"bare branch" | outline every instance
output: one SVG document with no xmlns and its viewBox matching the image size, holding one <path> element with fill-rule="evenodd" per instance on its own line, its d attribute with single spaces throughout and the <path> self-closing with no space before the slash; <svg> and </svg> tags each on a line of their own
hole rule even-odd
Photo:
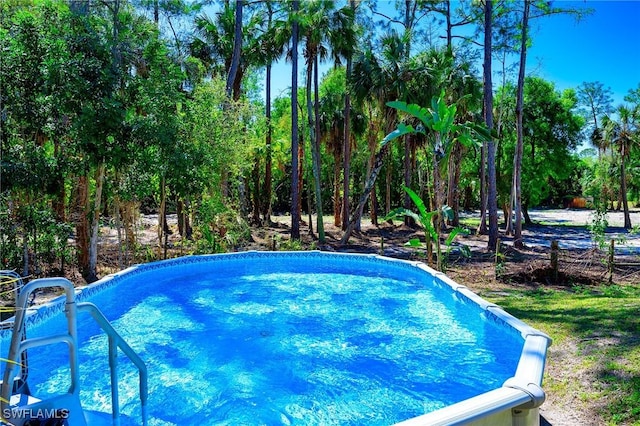
<svg viewBox="0 0 640 426">
<path fill-rule="evenodd" d="M 483 47 L 484 45 L 485 44 L 481 43 L 470 37 L 458 35 L 452 35 L 452 39 L 453 38 L 461 39 L 476 45 L 480 47 Z M 445 36 L 439 36 L 439 38 L 444 39 L 448 38 Z"/>
<path fill-rule="evenodd" d="M 396 19 L 390 17 L 385 14 L 382 13 L 377 11 L 373 11 L 374 16 L 375 15 L 378 15 L 383 17 L 390 21 L 390 22 L 402 25 L 404 28 L 405 26 L 404 22 L 402 22 Z"/>
</svg>

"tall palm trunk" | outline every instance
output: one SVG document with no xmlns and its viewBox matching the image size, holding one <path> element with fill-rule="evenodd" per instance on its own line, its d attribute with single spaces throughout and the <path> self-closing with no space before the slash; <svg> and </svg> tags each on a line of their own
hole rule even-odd
<svg viewBox="0 0 640 426">
<path fill-rule="evenodd" d="M 621 195 L 623 207 L 624 223 L 624 227 L 627 229 L 631 229 L 632 227 L 627 196 L 626 167 L 625 165 L 626 153 L 624 152 L 625 148 L 623 145 L 623 152 L 621 160 L 620 168 L 621 178 L 621 186 L 620 184 L 621 191 Z"/>
<path fill-rule="evenodd" d="M 333 154 L 334 156 L 334 192 L 333 196 L 334 214 L 334 226 L 340 227 L 342 223 L 341 219 L 342 209 L 342 200 L 340 196 L 340 185 L 341 169 L 340 165 L 341 159 L 341 154 L 339 150 L 335 150 Z"/>
<path fill-rule="evenodd" d="M 298 110 L 297 106 L 298 68 L 298 36 L 299 28 L 297 15 L 299 8 L 299 0 L 292 0 L 293 25 L 292 32 L 292 70 L 291 105 L 292 114 L 291 119 L 292 120 L 291 131 L 292 184 L 291 209 L 291 239 L 300 240 L 300 212 L 299 208 L 300 198 L 299 184 L 300 178 L 298 167 L 299 144 L 298 139 Z"/>
<path fill-rule="evenodd" d="M 522 205 L 521 182 L 523 147 L 524 140 L 523 123 L 523 99 L 527 48 L 528 28 L 528 23 L 531 0 L 524 0 L 524 8 L 522 22 L 522 26 L 521 45 L 519 70 L 516 101 L 516 117 L 517 141 L 514 161 L 515 184 L 515 222 L 514 245 L 517 248 L 524 248 L 522 236 Z"/>
<path fill-rule="evenodd" d="M 485 1 L 484 50 L 484 106 L 485 122 L 487 129 L 491 132 L 493 128 L 493 103 L 492 70 L 492 18 L 493 2 L 490 0 Z M 487 143 L 487 173 L 488 183 L 487 202 L 489 213 L 489 229 L 488 250 L 495 250 L 498 239 L 497 195 L 496 162 L 496 144 L 492 137 Z"/>
<path fill-rule="evenodd" d="M 266 67 L 266 97 L 265 101 L 266 113 L 265 113 L 267 129 L 265 142 L 266 148 L 264 187 L 264 191 L 262 205 L 262 213 L 264 221 L 268 225 L 271 221 L 270 217 L 271 213 L 272 179 L 272 134 L 271 111 L 271 63 L 268 63 Z"/>
<path fill-rule="evenodd" d="M 487 233 L 487 222 L 486 218 L 487 204 L 487 180 L 486 176 L 487 152 L 487 142 L 483 140 L 483 144 L 481 148 L 480 159 L 480 174 L 479 178 L 480 184 L 480 223 L 477 232 L 483 235 Z"/>
<path fill-rule="evenodd" d="M 300 195 L 298 199 L 297 209 L 298 213 L 298 217 L 302 220 L 302 198 L 304 191 L 305 169 L 305 162 L 304 139 L 302 133 L 298 132 L 298 177 L 298 192 Z M 312 225 L 309 227 L 312 228 Z"/>
<path fill-rule="evenodd" d="M 318 117 L 319 113 L 318 90 L 318 53 L 316 51 L 313 56 L 309 59 L 309 66 L 307 72 L 307 108 L 310 133 L 310 141 L 312 152 L 313 167 L 312 168 L 314 180 L 315 203 L 317 218 L 317 229 L 319 242 L 324 244 L 325 238 L 323 220 L 322 198 L 320 172 L 321 174 L 321 166 Z M 311 82 L 309 79 L 312 73 L 313 71 L 315 106 L 312 110 L 311 91 Z"/>
<path fill-rule="evenodd" d="M 449 221 L 451 226 L 459 226 L 459 206 L 460 202 L 459 189 L 459 185 L 461 170 L 460 166 L 462 161 L 463 148 L 461 144 L 457 142 L 454 142 L 449 158 L 448 167 L 447 199 L 447 205 L 452 208 L 453 214 L 453 218 Z"/>
<path fill-rule="evenodd" d="M 445 204 L 445 197 L 440 166 L 440 162 L 436 153 L 439 150 L 435 150 L 432 158 L 434 170 L 433 171 L 435 208 L 438 212 L 435 218 L 436 222 L 435 227 L 438 236 L 435 241 L 437 257 L 436 262 L 436 267 L 438 271 L 442 271 L 442 259 L 440 245 L 440 234 L 444 225 L 441 207 Z M 440 132 L 435 132 L 435 146 L 437 147 L 441 146 L 442 142 Z M 427 238 L 429 242 L 431 241 Z"/>
<path fill-rule="evenodd" d="M 343 184 L 342 207 L 342 229 L 344 230 L 348 227 L 350 202 L 349 198 L 350 194 L 350 172 L 351 150 L 351 100 L 350 92 L 348 84 L 352 71 L 353 62 L 352 57 L 352 53 L 349 53 L 346 63 L 346 78 L 347 84 L 345 96 L 344 125 L 343 158 Z M 355 0 L 350 0 L 349 3 L 352 10 L 355 11 Z"/>
<path fill-rule="evenodd" d="M 226 88 L 227 97 L 231 99 L 232 93 L 234 98 L 236 101 L 239 97 L 238 83 L 237 82 L 240 65 L 242 41 L 242 30 L 243 8 L 244 0 L 236 0 L 234 32 L 234 43 L 231 66 L 227 77 Z"/>
</svg>

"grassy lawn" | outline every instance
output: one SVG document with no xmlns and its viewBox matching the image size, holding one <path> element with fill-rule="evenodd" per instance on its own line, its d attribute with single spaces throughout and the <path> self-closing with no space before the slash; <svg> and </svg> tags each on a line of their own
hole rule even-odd
<svg viewBox="0 0 640 426">
<path fill-rule="evenodd" d="M 574 288 L 570 291 L 545 289 L 525 291 L 517 290 L 508 291 L 497 297 L 485 295 L 518 318 L 550 335 L 555 341 L 550 349 L 544 386 L 548 393 L 566 400 L 576 397 L 585 410 L 595 410 L 606 424 L 640 425 L 640 286 L 612 286 Z"/>
</svg>

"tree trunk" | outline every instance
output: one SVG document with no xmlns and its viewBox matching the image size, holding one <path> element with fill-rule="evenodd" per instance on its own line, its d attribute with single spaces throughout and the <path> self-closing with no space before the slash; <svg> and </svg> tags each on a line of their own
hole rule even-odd
<svg viewBox="0 0 640 426">
<path fill-rule="evenodd" d="M 263 210 L 262 213 L 264 221 L 267 225 L 270 224 L 272 187 L 272 134 L 271 111 L 271 63 L 268 63 L 266 69 L 266 96 L 265 103 L 266 113 L 265 113 L 267 129 L 265 142 L 266 148 L 265 168 L 264 187 L 264 191 L 262 205 Z"/>
<path fill-rule="evenodd" d="M 89 221 L 88 217 L 89 205 L 89 190 L 88 177 L 84 174 L 78 177 L 76 196 L 74 204 L 73 213 L 74 219 L 76 223 L 76 247 L 78 266 L 81 274 L 85 280 L 89 273 Z"/>
<path fill-rule="evenodd" d="M 393 162 L 388 160 L 387 164 L 385 178 L 385 215 L 389 214 L 391 210 L 391 188 L 392 182 Z"/>
<path fill-rule="evenodd" d="M 487 180 L 486 175 L 487 153 L 487 143 L 488 142 L 484 141 L 481 149 L 480 170 L 480 174 L 479 178 L 480 184 L 479 191 L 480 189 L 480 223 L 478 228 L 477 233 L 482 235 L 487 234 L 487 223 L 486 219 L 487 203 L 487 186 L 486 184 Z"/>
<path fill-rule="evenodd" d="M 192 239 L 192 229 L 188 212 L 188 203 L 181 198 L 179 198 L 176 203 L 178 226 L 179 232 L 182 238 L 190 240 Z"/>
<path fill-rule="evenodd" d="M 227 97 L 231 99 L 232 93 L 235 100 L 240 93 L 235 93 L 237 89 L 233 88 L 238 86 L 236 83 L 238 71 L 240 66 L 240 61 L 242 42 L 242 20 L 244 0 L 236 0 L 234 32 L 234 43 L 232 60 L 226 84 L 226 89 Z"/>
<path fill-rule="evenodd" d="M 252 207 L 252 222 L 257 225 L 261 224 L 260 216 L 261 208 L 260 180 L 260 161 L 259 154 L 256 153 L 256 157 L 254 162 L 254 166 L 252 172 L 252 181 L 253 179 L 252 191 L 251 191 L 253 200 Z"/>
<path fill-rule="evenodd" d="M 411 188 L 412 180 L 411 153 L 412 151 L 411 146 L 412 142 L 411 139 L 411 135 L 408 134 L 404 136 L 404 146 L 403 169 L 403 178 L 404 184 L 407 188 Z M 409 194 L 405 191 L 403 191 L 403 207 L 408 210 L 410 210 L 412 206 L 412 202 Z M 405 215 L 404 220 L 404 224 L 408 226 L 412 226 L 415 224 L 411 217 Z"/>
<path fill-rule="evenodd" d="M 526 60 L 528 33 L 528 23 L 531 0 L 524 0 L 524 8 L 522 22 L 522 29 L 520 59 L 516 101 L 516 117 L 517 139 L 514 168 L 515 178 L 515 222 L 514 247 L 521 249 L 525 247 L 522 237 L 522 205 L 521 182 L 523 147 L 524 140 L 523 123 L 523 100 Z"/>
<path fill-rule="evenodd" d="M 493 103 L 492 80 L 492 16 L 493 2 L 488 0 L 485 3 L 484 66 L 484 104 L 485 124 L 490 133 L 493 129 Z M 487 202 L 489 217 L 489 229 L 488 250 L 495 251 L 498 238 L 497 192 L 496 165 L 496 143 L 492 137 L 487 143 L 487 169 L 488 185 Z"/>
<path fill-rule="evenodd" d="M 442 178 L 442 174 L 440 168 L 440 163 L 437 157 L 437 155 L 434 150 L 434 153 L 432 157 L 433 161 L 434 197 L 435 202 L 434 205 L 434 210 L 440 211 L 443 206 L 446 205 L 446 200 L 443 185 Z M 435 147 L 441 146 L 442 142 L 441 140 L 441 136 L 439 132 L 435 132 Z"/>
<path fill-rule="evenodd" d="M 161 247 L 164 233 L 166 229 L 166 220 L 165 216 L 166 212 L 166 182 L 164 174 L 161 179 L 160 186 L 160 202 L 158 214 L 158 225 L 157 229 L 158 243 L 158 247 Z"/>
<path fill-rule="evenodd" d="M 340 168 L 341 158 L 340 151 L 336 150 L 334 153 L 334 192 L 333 196 L 334 214 L 334 226 L 340 227 L 342 223 L 341 219 L 342 207 L 342 200 L 340 194 L 340 184 L 341 166 Z"/>
<path fill-rule="evenodd" d="M 299 182 L 300 180 L 298 160 L 299 151 L 298 132 L 298 122 L 297 93 L 298 83 L 297 79 L 298 75 L 298 24 L 297 17 L 294 16 L 292 32 L 292 73 L 291 96 L 291 108 L 292 112 L 291 137 L 292 178 L 291 215 L 291 239 L 296 240 L 300 240 L 300 212 L 299 207 L 300 201 Z M 299 0 L 292 0 L 292 8 L 293 14 L 297 14 L 299 7 Z"/>
<path fill-rule="evenodd" d="M 348 84 L 352 71 L 352 54 L 349 54 L 346 65 L 346 85 L 344 118 L 345 122 L 344 127 L 343 156 L 343 184 L 342 207 L 342 229 L 346 230 L 349 222 L 350 194 L 350 171 L 351 149 L 351 99 Z M 355 12 L 355 0 L 349 0 L 350 8 Z"/>
<path fill-rule="evenodd" d="M 630 216 L 629 207 L 627 197 L 626 170 L 625 161 L 626 153 L 623 152 L 620 169 L 621 173 L 621 195 L 623 207 L 624 221 L 624 227 L 630 230 L 632 227 Z"/>
<path fill-rule="evenodd" d="M 437 237 L 435 241 L 437 257 L 436 262 L 436 268 L 438 271 L 442 271 L 442 253 L 440 245 L 440 235 L 445 224 L 444 223 L 442 213 L 442 207 L 446 203 L 439 161 L 435 149 L 432 157 L 434 170 L 433 169 L 434 187 L 434 206 L 437 211 L 435 218 L 435 226 Z M 435 132 L 435 146 L 438 147 L 442 145 L 441 136 L 439 132 Z"/>
<path fill-rule="evenodd" d="M 377 196 L 375 184 L 371 189 L 369 200 L 369 208 L 370 220 L 373 226 L 378 226 L 377 209 Z M 371 173 L 374 166 L 376 156 L 373 150 L 367 162 L 367 171 L 366 175 L 367 179 L 371 176 Z M 359 223 L 356 229 L 360 231 L 360 225 Z M 363 211 L 359 211 L 359 215 L 362 216 Z M 366 179 L 365 184 L 366 186 Z"/>
<path fill-rule="evenodd" d="M 323 216 L 321 177 L 321 161 L 320 142 L 319 138 L 320 132 L 320 128 L 318 119 L 319 113 L 319 100 L 318 73 L 319 63 L 318 54 L 316 53 L 313 60 L 314 64 L 313 71 L 314 93 L 314 110 L 312 115 L 310 109 L 309 112 L 310 117 L 308 121 L 314 125 L 314 131 L 311 135 L 312 154 L 313 164 L 313 170 L 315 194 L 315 199 L 317 219 L 317 228 L 319 242 L 324 243 L 325 239 Z M 308 92 L 307 97 L 309 101 L 312 95 Z M 307 84 L 308 88 L 311 85 Z M 308 102 L 309 107 L 311 102 Z"/>
<path fill-rule="evenodd" d="M 448 220 L 448 224 L 455 227 L 460 225 L 459 218 L 459 201 L 460 197 L 459 194 L 460 166 L 462 161 L 463 147 L 460 143 L 454 142 L 449 158 L 448 166 L 447 205 L 453 210 L 453 219 Z"/>
<path fill-rule="evenodd" d="M 157 27 L 159 23 L 159 0 L 154 0 L 153 3 L 154 22 Z"/>
<path fill-rule="evenodd" d="M 125 256 L 124 260 L 127 265 L 129 261 L 129 253 L 134 251 L 136 243 L 135 223 L 136 217 L 136 213 L 139 209 L 139 205 L 132 201 L 120 202 L 120 215 L 122 220 L 122 224 L 125 231 Z"/>
<path fill-rule="evenodd" d="M 368 178 L 367 179 L 363 193 L 360 198 L 359 202 L 354 214 L 352 216 L 348 226 L 343 235 L 340 241 L 340 245 L 345 245 L 348 241 L 357 221 L 358 221 L 364 206 L 375 184 L 376 179 L 384 163 L 384 158 L 389 149 L 389 144 L 387 143 L 380 148 L 375 157 L 374 165 Z"/>
<path fill-rule="evenodd" d="M 117 232 L 118 256 L 118 269 L 123 271 L 124 267 L 124 254 L 127 250 L 126 244 L 123 244 L 122 229 L 122 223 L 120 211 L 121 209 L 121 201 L 119 195 L 115 195 L 113 201 L 114 206 L 113 209 L 113 215 Z"/>
<path fill-rule="evenodd" d="M 472 208 L 473 197 L 473 193 L 471 185 L 467 185 L 464 189 L 463 208 L 467 212 L 471 210 Z"/>
<path fill-rule="evenodd" d="M 298 152 L 298 177 L 299 175 L 298 184 L 298 192 L 300 195 L 298 199 L 298 216 L 302 221 L 302 201 L 304 188 L 305 170 L 305 161 L 304 141 L 303 136 L 299 131 Z"/>
<path fill-rule="evenodd" d="M 522 214 L 524 218 L 524 221 L 525 225 L 529 226 L 533 224 L 528 212 L 528 205 L 527 203 L 523 203 L 522 208 Z"/>
<path fill-rule="evenodd" d="M 87 275 L 84 277 L 87 282 L 90 283 L 98 280 L 97 271 L 97 256 L 98 248 L 97 246 L 99 234 L 100 213 L 102 202 L 102 192 L 106 168 L 105 162 L 100 162 L 97 168 L 95 182 L 96 185 L 90 237 L 89 252 L 89 267 Z"/>
</svg>

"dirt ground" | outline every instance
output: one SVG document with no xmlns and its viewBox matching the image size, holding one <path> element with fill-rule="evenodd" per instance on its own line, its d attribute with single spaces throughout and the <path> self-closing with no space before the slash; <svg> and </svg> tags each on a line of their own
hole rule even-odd
<svg viewBox="0 0 640 426">
<path fill-rule="evenodd" d="M 454 249 L 446 273 L 456 281 L 483 295 L 503 292 L 516 286 L 556 286 L 566 288 L 567 282 L 589 285 L 607 280 L 608 272 L 602 260 L 602 253 L 595 250 L 588 231 L 584 225 L 590 221 L 589 211 L 545 210 L 531 212 L 532 219 L 540 224 L 524 230 L 525 250 L 513 250 L 511 237 L 502 236 L 500 278 L 496 279 L 495 255 L 486 250 L 487 237 L 473 234 L 461 237 L 457 240 L 471 248 L 472 258 L 464 258 Z M 407 240 L 425 236 L 421 230 L 397 224 L 373 226 L 365 220 L 360 231 L 355 232 L 347 245 L 340 247 L 339 242 L 342 232 L 328 217 L 325 221 L 326 243 L 321 245 L 309 231 L 306 217 L 301 229 L 301 246 L 289 243 L 289 216 L 280 216 L 269 226 L 252 229 L 250 242 L 234 250 L 253 250 L 316 249 L 331 251 L 383 254 L 390 257 L 424 260 L 424 254 L 403 245 Z M 562 396 L 550 394 L 541 409 L 541 424 L 557 426 L 598 425 L 605 423 L 598 416 L 595 406 L 576 405 L 577 395 Z M 153 216 L 141 216 L 137 231 L 137 242 L 141 247 L 137 259 L 124 263 L 138 263 L 163 257 L 156 231 L 157 218 Z M 118 259 L 119 248 L 116 230 L 108 226 L 101 228 L 98 274 L 103 276 L 118 270 L 124 259 Z M 567 363 L 578 362 L 571 354 L 576 353 L 575 341 L 560 345 L 551 345 L 546 372 L 547 377 L 564 377 Z M 608 218 L 611 227 L 609 236 L 616 238 L 623 233 L 626 240 L 622 251 L 617 253 L 616 259 L 631 259 L 637 262 L 640 254 L 640 235 L 627 234 L 621 227 L 621 215 L 614 213 Z M 560 243 L 560 260 L 562 268 L 557 281 L 549 268 L 549 244 L 554 238 Z M 179 248 L 180 242 L 175 216 L 169 215 L 169 226 L 173 232 L 169 239 L 169 258 L 187 253 Z M 615 282 L 640 282 L 640 268 L 614 270 Z M 83 280 L 76 271 L 67 271 L 67 277 L 78 284 Z M 632 223 L 640 224 L 640 211 L 633 211 Z M 590 386 L 589 377 L 578 377 L 586 386 Z"/>
</svg>

